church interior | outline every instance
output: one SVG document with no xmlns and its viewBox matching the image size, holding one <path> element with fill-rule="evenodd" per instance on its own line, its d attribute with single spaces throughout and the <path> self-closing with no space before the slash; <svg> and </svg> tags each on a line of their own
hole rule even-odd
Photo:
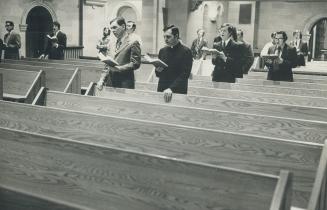
<svg viewBox="0 0 327 210">
<path fill-rule="evenodd" d="M 160 210 L 327 210 L 327 0 L 253 0 L 247 1 L 219 0 L 0 0 L 0 129 L 0 210 Z M 128 23 L 132 23 L 132 31 L 128 31 Z"/>
</svg>

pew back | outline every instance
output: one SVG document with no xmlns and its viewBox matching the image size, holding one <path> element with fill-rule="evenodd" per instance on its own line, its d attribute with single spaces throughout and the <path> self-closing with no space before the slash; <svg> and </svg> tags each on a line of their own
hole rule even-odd
<svg viewBox="0 0 327 210">
<path fill-rule="evenodd" d="M 3 98 L 3 77 L 1 72 L 0 74 L 0 100 L 4 99 Z"/>
<path fill-rule="evenodd" d="M 17 64 L 18 63 L 2 63 L 4 64 L 0 64 L 0 68 L 13 69 L 31 71 L 39 71 L 42 69 L 45 73 L 46 82 L 47 88 L 57 91 L 76 93 L 80 94 L 81 90 L 81 70 L 77 68 L 75 69 L 71 68 L 67 69 L 61 69 L 57 67 L 46 67 Z"/>
<path fill-rule="evenodd" d="M 316 177 L 313 188 L 308 207 L 307 209 L 310 210 L 326 210 L 327 208 L 327 141 L 326 139 L 325 143 L 320 160 L 320 162 L 318 168 Z"/>
<path fill-rule="evenodd" d="M 133 209 L 137 210 L 152 209 L 183 209 L 187 210 L 214 209 L 227 209 L 234 210 L 238 209 L 251 210 L 255 209 L 286 210 L 290 209 L 291 174 L 286 171 L 282 171 L 280 176 L 269 175 L 228 168 L 188 161 L 112 148 L 94 144 L 88 144 L 60 138 L 15 131 L 1 128 L 0 147 L 2 156 L 6 161 L 0 163 L 1 171 L 5 172 L 5 178 L 0 180 L 1 184 L 22 188 L 26 191 L 37 194 L 42 194 L 60 201 L 71 203 L 88 208 L 101 210 L 110 208 L 117 209 Z M 21 165 L 25 167 L 17 167 Z"/>
<path fill-rule="evenodd" d="M 187 112 L 181 108 L 177 109 L 169 109 L 153 104 L 140 104 L 124 101 L 119 101 L 115 102 L 112 100 L 94 97 L 89 97 L 67 94 L 48 92 L 47 100 L 48 100 L 47 106 L 80 112 L 105 115 L 111 118 L 115 116 L 124 119 L 129 119 L 142 120 L 141 127 L 138 129 L 134 122 L 128 121 L 123 122 L 119 125 L 114 123 L 110 125 L 107 132 L 114 127 L 125 127 L 126 129 L 135 131 L 140 130 L 144 135 L 138 139 L 134 136 L 141 136 L 138 132 L 129 135 L 121 129 L 119 129 L 119 136 L 131 136 L 122 140 L 127 144 L 132 144 L 145 145 L 156 154 L 164 152 L 163 148 L 167 148 L 170 152 L 163 154 L 174 157 L 181 157 L 209 163 L 273 174 L 277 174 L 279 169 L 283 168 L 294 172 L 294 193 L 293 195 L 294 205 L 306 208 L 311 191 L 322 147 L 321 144 L 302 143 L 278 139 L 244 135 L 228 132 L 220 131 L 216 130 L 221 128 L 212 118 L 220 119 L 214 113 L 206 114 L 199 109 L 191 110 L 187 115 L 183 115 Z M 147 142 L 143 142 L 141 139 L 145 140 L 148 136 L 153 137 Z M 185 133 L 178 129 L 182 127 L 187 130 Z M 155 148 L 160 145 L 161 150 L 157 152 Z M 118 123 L 116 118 L 109 121 Z M 211 128 L 203 131 L 198 128 Z M 160 131 L 156 128 L 156 124 L 160 127 Z M 173 123 L 171 127 L 167 122 Z M 175 149 L 176 153 L 170 154 Z M 219 124 L 225 123 L 222 120 Z M 247 148 L 251 148 L 251 153 Z M 208 122 L 205 121 L 208 116 Z M 212 124 L 209 123 L 213 120 Z"/>
<path fill-rule="evenodd" d="M 41 87 L 45 85 L 45 76 L 44 71 L 34 72 L 19 70 L 0 69 L 0 73 L 3 77 L 3 96 L 5 100 L 15 101 L 27 103 L 31 103 L 34 99 Z"/>
</svg>

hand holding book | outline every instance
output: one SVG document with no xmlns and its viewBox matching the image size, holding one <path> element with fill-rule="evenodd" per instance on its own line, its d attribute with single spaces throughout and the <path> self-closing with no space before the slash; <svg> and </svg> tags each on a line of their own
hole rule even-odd
<svg viewBox="0 0 327 210">
<path fill-rule="evenodd" d="M 203 47 L 201 50 L 208 53 L 215 54 L 220 54 L 223 52 L 218 51 L 218 50 L 213 48 Z"/>
<path fill-rule="evenodd" d="M 109 56 L 105 56 L 104 54 L 100 53 L 99 52 L 98 57 L 99 59 L 106 64 L 111 67 L 114 67 L 119 65 L 119 63 L 113 58 Z"/>
<path fill-rule="evenodd" d="M 163 68 L 167 68 L 169 66 L 166 63 L 161 60 L 157 58 L 151 58 L 147 53 L 144 57 L 145 61 L 146 61 L 153 65 L 157 68 L 159 68 L 159 67 L 163 69 Z"/>
</svg>

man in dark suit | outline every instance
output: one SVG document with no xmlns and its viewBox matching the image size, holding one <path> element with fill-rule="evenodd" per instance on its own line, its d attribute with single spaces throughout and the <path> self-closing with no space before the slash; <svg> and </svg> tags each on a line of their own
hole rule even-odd
<svg viewBox="0 0 327 210">
<path fill-rule="evenodd" d="M 4 36 L 4 42 L 3 46 L 4 52 L 4 58 L 7 59 L 19 59 L 19 50 L 21 46 L 21 38 L 19 34 L 13 31 L 14 27 L 14 23 L 11 21 L 6 21 L 5 24 L 6 29 L 8 33 L 7 32 Z"/>
<path fill-rule="evenodd" d="M 53 32 L 51 35 L 47 35 L 46 40 L 45 48 L 44 52 L 39 58 L 41 59 L 46 58 L 60 60 L 64 60 L 64 50 L 66 47 L 67 39 L 66 34 L 60 31 L 60 23 L 56 21 L 54 22 L 53 23 Z"/>
<path fill-rule="evenodd" d="M 296 62 L 297 55 L 296 54 L 296 49 L 286 44 L 287 36 L 286 32 L 282 31 L 280 31 L 276 33 L 276 45 L 269 48 L 268 53 L 269 55 L 273 54 L 278 56 L 279 57 L 275 60 L 266 62 L 266 65 L 269 69 L 267 78 L 268 80 L 279 81 L 293 81 L 293 75 L 292 68 Z"/>
<path fill-rule="evenodd" d="M 179 30 L 176 26 L 172 25 L 164 28 L 164 39 L 167 46 L 160 49 L 159 53 L 158 58 L 164 62 L 169 66 L 165 68 L 161 67 L 156 68 L 155 71 L 156 75 L 159 79 L 157 90 L 159 92 L 164 92 L 164 98 L 166 102 L 170 101 L 173 93 L 187 94 L 188 84 L 188 80 L 192 67 L 193 62 L 191 50 L 186 46 L 181 43 L 179 39 Z"/>
<path fill-rule="evenodd" d="M 141 63 L 141 51 L 139 39 L 135 36 L 129 36 L 127 32 L 125 19 L 122 17 L 117 17 L 110 22 L 110 29 L 111 31 L 117 39 L 116 44 L 114 55 L 114 60 L 120 65 L 112 66 L 106 66 L 103 72 L 97 85 L 98 89 L 101 90 L 103 85 L 120 88 L 124 88 L 135 89 L 135 82 L 134 71 L 140 67 Z"/>
<path fill-rule="evenodd" d="M 241 59 L 242 66 L 241 66 L 243 75 L 244 74 L 248 74 L 248 72 L 254 61 L 254 57 L 252 49 L 251 44 L 248 43 L 244 41 L 243 36 L 243 31 L 240 29 L 238 29 L 237 32 L 237 40 L 240 45 L 241 50 L 242 54 Z"/>
<path fill-rule="evenodd" d="M 234 40 L 236 37 L 233 38 L 234 34 L 236 31 L 235 27 L 228 23 L 224 23 L 221 28 L 221 33 L 222 41 L 218 44 L 213 46 L 217 51 L 213 53 L 212 62 L 215 66 L 214 70 L 212 74 L 212 81 L 217 82 L 224 82 L 235 83 L 235 79 L 237 74 L 241 67 L 239 63 L 240 63 L 240 58 L 241 54 L 240 51 L 239 46 Z"/>
<path fill-rule="evenodd" d="M 297 61 L 295 66 L 293 67 L 300 66 L 305 66 L 305 57 L 308 56 L 308 44 L 302 40 L 302 35 L 301 31 L 297 30 L 293 33 L 294 40 L 290 42 L 290 46 L 294 47 L 296 48 L 297 56 Z"/>
</svg>

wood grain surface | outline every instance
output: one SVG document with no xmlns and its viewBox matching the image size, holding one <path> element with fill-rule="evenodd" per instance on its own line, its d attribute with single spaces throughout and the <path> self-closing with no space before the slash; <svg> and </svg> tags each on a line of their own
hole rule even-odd
<svg viewBox="0 0 327 210">
<path fill-rule="evenodd" d="M 14 187 L 18 186 L 26 191 L 36 194 L 41 194 L 59 200 L 98 210 L 117 209 L 151 210 L 166 209 L 183 209 L 187 210 L 218 209 L 234 210 L 239 209 L 249 210 L 258 209 L 269 209 L 278 180 L 276 176 L 252 173 L 239 170 L 231 170 L 206 164 L 201 164 L 163 157 L 131 152 L 66 140 L 1 129 L 0 148 L 2 159 L 0 166 L 3 176 L 0 182 Z"/>
<path fill-rule="evenodd" d="M 264 137 L 260 137 L 221 132 L 190 127 L 135 120 L 131 120 L 113 117 L 90 114 L 73 111 L 67 111 L 44 107 L 31 106 L 6 102 L 0 102 L 0 107 L 2 111 L 0 114 L 0 126 L 20 130 L 72 139 L 82 142 L 94 143 L 112 147 L 147 153 L 208 163 L 272 174 L 279 174 L 279 169 L 288 169 L 294 173 L 294 190 L 293 197 L 294 205 L 304 208 L 306 207 L 310 194 L 320 156 L 322 145 L 318 144 L 302 143 Z"/>
</svg>

